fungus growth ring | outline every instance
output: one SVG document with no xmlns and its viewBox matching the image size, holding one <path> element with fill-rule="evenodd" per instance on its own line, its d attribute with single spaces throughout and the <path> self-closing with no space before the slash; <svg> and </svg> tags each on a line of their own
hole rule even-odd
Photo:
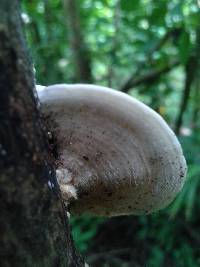
<svg viewBox="0 0 200 267">
<path fill-rule="evenodd" d="M 69 204 L 70 211 L 76 214 L 89 213 L 102 216 L 113 216 L 129 214 L 147 214 L 165 207 L 173 200 L 184 184 L 186 169 L 186 164 L 181 147 L 175 135 L 163 119 L 153 110 L 134 98 L 118 91 L 101 86 L 77 84 L 73 85 L 59 84 L 46 87 L 37 86 L 37 90 L 41 104 L 42 111 L 51 121 L 49 130 L 56 136 L 58 147 L 58 173 L 64 170 L 65 176 L 59 180 L 63 196 Z M 64 188 L 71 188 L 75 188 L 74 194 L 78 196 L 73 198 L 73 191 L 70 200 Z"/>
</svg>

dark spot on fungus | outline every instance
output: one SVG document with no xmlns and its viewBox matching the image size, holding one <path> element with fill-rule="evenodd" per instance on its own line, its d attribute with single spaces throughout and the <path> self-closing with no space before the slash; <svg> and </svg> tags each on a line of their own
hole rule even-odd
<svg viewBox="0 0 200 267">
<path fill-rule="evenodd" d="M 89 158 L 87 156 L 83 156 L 83 159 L 87 161 L 89 161 Z"/>
</svg>

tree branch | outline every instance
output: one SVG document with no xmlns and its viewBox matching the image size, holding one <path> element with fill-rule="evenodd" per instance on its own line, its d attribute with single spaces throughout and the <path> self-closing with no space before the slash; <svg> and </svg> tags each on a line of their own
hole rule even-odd
<svg viewBox="0 0 200 267">
<path fill-rule="evenodd" d="M 181 31 L 181 29 L 174 29 L 167 31 L 163 37 L 156 43 L 154 47 L 149 50 L 146 56 L 146 60 L 141 63 L 137 66 L 137 70 L 132 74 L 130 76 L 125 83 L 121 86 L 120 91 L 127 93 L 129 89 L 130 89 L 135 86 L 136 86 L 133 81 L 134 81 L 134 77 L 137 77 L 142 69 L 144 68 L 147 63 L 148 62 L 152 62 L 152 58 L 154 53 L 157 51 L 159 51 L 170 38 L 176 33 Z M 165 72 L 160 74 L 164 74 L 165 73 L 171 70 L 171 69 L 164 71 Z M 168 66 L 166 66 L 166 69 L 168 69 Z M 142 78 L 141 80 L 147 80 Z M 150 75 L 151 73 L 151 72 L 149 73 Z M 138 78 L 139 80 L 141 79 L 139 78 Z M 148 76 L 147 73 L 146 75 Z M 151 71 L 153 72 L 155 71 Z"/>
<path fill-rule="evenodd" d="M 120 91 L 127 93 L 129 89 L 139 85 L 153 82 L 160 78 L 160 76 L 167 73 L 180 64 L 179 60 L 174 60 L 167 65 L 159 69 L 153 70 L 151 70 L 143 74 L 139 77 L 136 77 L 134 80 L 134 77 L 129 78 L 129 79 L 120 89 Z"/>
</svg>

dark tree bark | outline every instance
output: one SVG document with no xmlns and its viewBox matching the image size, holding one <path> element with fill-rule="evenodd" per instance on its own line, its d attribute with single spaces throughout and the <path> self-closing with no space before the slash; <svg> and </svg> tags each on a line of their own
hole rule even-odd
<svg viewBox="0 0 200 267">
<path fill-rule="evenodd" d="M 1 0 L 0 5 L 0 97 L 1 101 L 0 110 L 0 206 L 1 213 L 0 220 L 0 239 L 1 244 L 0 255 L 0 266 L 35 266 L 39 267 L 52 266 L 77 266 L 84 267 L 83 260 L 76 254 L 71 237 L 69 225 L 64 206 L 60 197 L 60 192 L 56 180 L 53 165 L 53 158 L 49 154 L 45 128 L 38 109 L 37 99 L 33 90 L 34 86 L 34 81 L 32 73 L 32 65 L 28 58 L 21 28 L 21 23 L 19 7 L 17 0 Z"/>
<path fill-rule="evenodd" d="M 90 55 L 84 39 L 82 29 L 81 31 L 80 17 L 78 5 L 77 0 L 63 0 L 64 8 L 64 13 L 66 14 L 67 20 L 66 22 L 68 27 L 69 39 L 70 44 L 73 55 L 73 60 L 75 71 L 76 76 L 75 79 L 76 82 L 91 82 L 92 80 L 91 63 Z"/>
</svg>

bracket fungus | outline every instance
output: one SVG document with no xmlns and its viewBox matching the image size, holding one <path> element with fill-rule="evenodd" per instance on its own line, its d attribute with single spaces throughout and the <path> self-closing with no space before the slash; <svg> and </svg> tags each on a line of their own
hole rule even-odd
<svg viewBox="0 0 200 267">
<path fill-rule="evenodd" d="M 184 184 L 186 169 L 186 164 L 181 147 L 175 135 L 163 119 L 153 110 L 134 98 L 118 91 L 101 86 L 76 84 L 76 85 L 57 84 L 45 87 L 37 87 L 43 113 L 48 117 L 51 133 L 56 136 L 58 157 L 56 162 L 58 180 L 64 200 L 68 203 L 70 212 L 77 214 L 88 213 L 103 216 L 114 216 L 132 214 L 147 214 L 165 207 L 173 200 Z"/>
</svg>

